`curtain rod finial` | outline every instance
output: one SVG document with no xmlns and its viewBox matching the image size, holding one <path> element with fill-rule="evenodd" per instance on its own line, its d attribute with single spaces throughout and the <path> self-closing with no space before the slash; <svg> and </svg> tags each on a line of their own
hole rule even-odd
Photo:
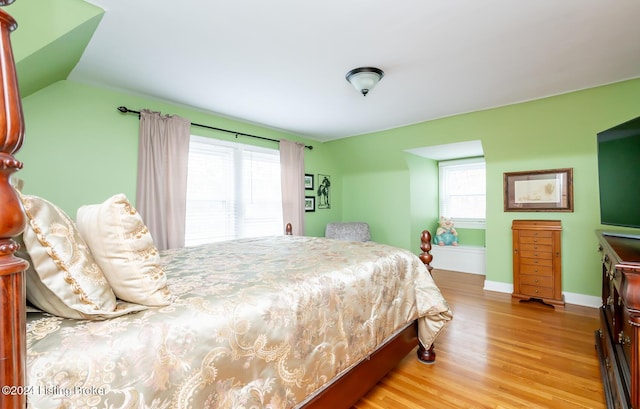
<svg viewBox="0 0 640 409">
<path fill-rule="evenodd" d="M 124 106 L 120 106 L 116 109 L 119 109 L 117 110 L 123 113 L 127 113 L 129 110 Z"/>
</svg>

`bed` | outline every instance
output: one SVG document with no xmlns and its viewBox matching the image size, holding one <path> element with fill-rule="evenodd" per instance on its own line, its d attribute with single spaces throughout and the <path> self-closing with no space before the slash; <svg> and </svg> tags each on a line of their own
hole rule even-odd
<svg viewBox="0 0 640 409">
<path fill-rule="evenodd" d="M 10 176 L 23 166 L 13 156 L 22 146 L 24 130 L 21 106 L 9 36 L 16 22 L 0 9 L 0 65 L 3 95 L 0 118 L 4 134 L 0 154 L 0 293 L 0 378 L 2 408 L 106 407 L 113 408 L 261 408 L 349 408 L 418 344 L 418 359 L 429 364 L 435 360 L 434 341 L 453 315 L 429 273 L 431 237 L 426 229 L 421 236 L 422 255 L 374 242 L 360 243 L 291 235 L 245 239 L 145 254 L 155 262 L 154 279 L 162 278 L 157 286 L 144 285 L 142 302 L 134 291 L 98 306 L 85 300 L 87 293 L 70 272 L 57 282 L 73 289 L 65 297 L 80 297 L 79 307 L 66 311 L 71 303 L 49 303 L 47 296 L 58 290 L 49 282 L 59 275 L 43 275 L 40 268 L 45 259 L 49 266 L 60 267 L 52 237 L 72 222 L 40 222 L 54 212 L 46 200 L 18 193 L 10 184 Z M 87 221 L 93 212 L 78 213 L 78 236 L 87 240 L 73 249 L 97 254 L 103 235 L 92 234 Z M 124 291 L 110 280 L 101 291 L 113 284 L 114 295 Z M 58 229 L 49 236 L 41 228 L 51 225 Z M 132 218 L 137 217 L 131 206 L 122 206 Z M 37 217 L 38 205 L 50 210 Z M 123 198 L 116 194 L 112 199 L 121 204 Z M 26 305 L 27 293 L 34 306 Z M 90 206 L 91 212 L 104 203 Z M 42 288 L 31 284 L 38 280 Z"/>
</svg>

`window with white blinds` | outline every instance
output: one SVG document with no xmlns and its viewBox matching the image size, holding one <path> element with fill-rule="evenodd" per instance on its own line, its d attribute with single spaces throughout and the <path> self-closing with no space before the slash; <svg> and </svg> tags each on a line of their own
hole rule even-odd
<svg viewBox="0 0 640 409">
<path fill-rule="evenodd" d="M 456 227 L 471 228 L 484 228 L 486 219 L 486 174 L 484 158 L 467 159 L 439 162 L 439 204 L 440 216 L 453 218 Z"/>
<path fill-rule="evenodd" d="M 279 153 L 278 149 L 271 149 L 195 136 L 191 136 L 189 149 L 185 241 L 186 246 L 245 237 L 254 237 L 281 234 L 283 226 Z"/>
</svg>

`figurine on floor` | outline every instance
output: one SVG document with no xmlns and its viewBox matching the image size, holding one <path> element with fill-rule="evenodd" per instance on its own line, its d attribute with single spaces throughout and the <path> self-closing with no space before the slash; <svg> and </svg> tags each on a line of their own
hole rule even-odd
<svg viewBox="0 0 640 409">
<path fill-rule="evenodd" d="M 439 226 L 437 229 L 435 237 L 435 243 L 441 246 L 448 245 L 458 246 L 458 234 L 454 227 L 453 219 L 445 217 L 440 217 L 439 222 Z"/>
</svg>

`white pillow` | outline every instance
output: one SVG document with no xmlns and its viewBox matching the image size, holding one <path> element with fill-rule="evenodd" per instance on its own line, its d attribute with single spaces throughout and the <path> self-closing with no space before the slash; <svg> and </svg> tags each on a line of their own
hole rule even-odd
<svg viewBox="0 0 640 409">
<path fill-rule="evenodd" d="M 169 304 L 170 295 L 165 274 L 160 262 L 159 253 L 148 230 L 139 214 L 124 194 L 117 194 L 108 199 L 104 203 L 79 207 L 77 212 L 76 223 L 81 234 L 87 243 L 97 263 L 102 269 L 116 296 L 123 300 L 149 306 L 163 306 Z"/>
<path fill-rule="evenodd" d="M 95 262 L 86 244 L 78 232 L 74 223 L 61 209 L 46 200 L 36 196 L 20 195 L 28 221 L 22 236 L 17 238 L 22 248 L 16 253 L 29 261 L 30 265 L 26 272 L 26 298 L 35 306 L 47 312 L 61 317 L 81 319 L 104 319 L 144 309 L 144 307 L 125 304 L 118 305 L 116 298 L 102 271 Z"/>
</svg>

